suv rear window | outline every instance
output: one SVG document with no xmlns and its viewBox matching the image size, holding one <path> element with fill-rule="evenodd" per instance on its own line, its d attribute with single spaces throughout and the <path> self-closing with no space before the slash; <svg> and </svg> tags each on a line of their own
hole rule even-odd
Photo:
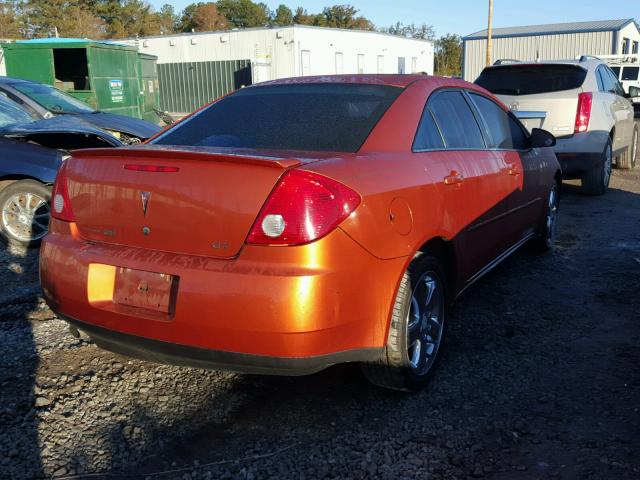
<svg viewBox="0 0 640 480">
<path fill-rule="evenodd" d="M 568 65 L 515 65 L 492 67 L 486 68 L 474 82 L 495 94 L 516 95 L 529 95 L 575 89 L 582 85 L 586 77 L 587 72 L 578 66 Z"/>
<path fill-rule="evenodd" d="M 640 67 L 636 66 L 628 66 L 623 68 L 622 72 L 622 80 L 625 81 L 632 80 L 630 81 L 637 80 L 638 80 L 639 75 L 640 71 Z"/>
<path fill-rule="evenodd" d="M 242 89 L 220 100 L 158 138 L 153 144 L 266 149 L 355 152 L 359 149 L 381 117 L 402 91 L 400 87 L 360 84 L 291 84 L 248 88 Z"/>
</svg>

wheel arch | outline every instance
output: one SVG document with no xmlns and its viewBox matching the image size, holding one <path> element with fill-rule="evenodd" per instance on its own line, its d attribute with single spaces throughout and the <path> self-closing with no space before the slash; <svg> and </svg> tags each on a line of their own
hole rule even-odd
<svg viewBox="0 0 640 480">
<path fill-rule="evenodd" d="M 46 186 L 53 185 L 48 182 L 44 182 L 39 178 L 27 175 L 15 174 L 11 174 L 0 177 L 0 191 L 4 190 L 8 186 L 18 181 L 25 180 L 32 180 L 37 182 Z"/>
<path fill-rule="evenodd" d="M 433 237 L 418 248 L 418 252 L 431 254 L 437 258 L 442 264 L 445 276 L 447 291 L 447 300 L 452 301 L 456 295 L 457 287 L 458 257 L 453 242 L 442 237 Z"/>
</svg>

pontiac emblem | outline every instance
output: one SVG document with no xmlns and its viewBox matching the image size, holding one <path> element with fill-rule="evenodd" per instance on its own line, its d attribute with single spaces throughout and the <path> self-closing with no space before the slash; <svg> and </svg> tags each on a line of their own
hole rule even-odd
<svg viewBox="0 0 640 480">
<path fill-rule="evenodd" d="M 141 192 L 141 199 L 142 203 L 143 215 L 146 216 L 147 211 L 148 207 L 148 203 L 151 195 L 151 192 Z"/>
</svg>

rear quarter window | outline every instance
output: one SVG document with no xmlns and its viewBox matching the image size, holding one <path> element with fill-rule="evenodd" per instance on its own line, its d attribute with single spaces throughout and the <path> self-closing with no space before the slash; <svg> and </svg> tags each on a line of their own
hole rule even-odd
<svg viewBox="0 0 640 480">
<path fill-rule="evenodd" d="M 298 84 L 250 87 L 238 91 L 216 102 L 189 120 L 169 130 L 152 143 L 163 145 L 169 145 L 319 151 L 356 152 L 361 146 L 382 116 L 403 90 L 398 87 L 379 85 L 351 84 L 326 84 Z"/>
<path fill-rule="evenodd" d="M 587 72 L 580 67 L 571 65 L 530 65 L 512 65 L 486 68 L 474 82 L 495 94 L 516 95 L 529 95 L 576 89 L 580 87 L 584 82 Z"/>
</svg>

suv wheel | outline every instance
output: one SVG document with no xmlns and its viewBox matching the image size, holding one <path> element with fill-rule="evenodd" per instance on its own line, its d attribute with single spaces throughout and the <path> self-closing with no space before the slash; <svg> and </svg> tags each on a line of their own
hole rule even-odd
<svg viewBox="0 0 640 480">
<path fill-rule="evenodd" d="M 639 126 L 635 125 L 632 137 L 632 141 L 628 148 L 618 159 L 617 164 L 618 168 L 625 169 L 631 169 L 635 168 L 637 159 L 638 140 L 639 134 L 638 127 Z"/>
<path fill-rule="evenodd" d="M 394 303 L 387 344 L 381 358 L 376 362 L 363 364 L 363 372 L 372 383 L 387 388 L 405 391 L 417 391 L 426 384 L 433 371 L 444 335 L 446 299 L 445 290 L 445 278 L 440 264 L 436 258 L 427 254 L 419 254 L 411 263 L 404 275 Z"/>
<path fill-rule="evenodd" d="M 607 191 L 611 175 L 612 165 L 612 146 L 611 139 L 608 139 L 602 154 L 602 159 L 600 165 L 594 169 L 584 173 L 582 177 L 582 189 L 584 193 L 591 195 L 602 195 Z"/>
<path fill-rule="evenodd" d="M 7 242 L 29 246 L 39 246 L 41 239 L 48 233 L 49 215 L 50 189 L 44 185 L 33 180 L 21 180 L 10 184 L 0 192 L 0 234 Z"/>
</svg>

